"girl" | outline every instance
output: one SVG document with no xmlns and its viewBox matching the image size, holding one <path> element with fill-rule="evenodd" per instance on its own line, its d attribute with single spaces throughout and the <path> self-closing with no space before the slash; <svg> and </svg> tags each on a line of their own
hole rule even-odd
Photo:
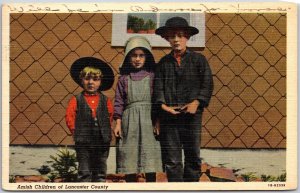
<svg viewBox="0 0 300 193">
<path fill-rule="evenodd" d="M 126 182 L 136 180 L 135 174 L 141 173 L 145 173 L 147 183 L 148 182 L 156 182 L 155 172 L 161 170 L 161 154 L 159 142 L 158 144 L 153 133 L 153 129 L 151 117 L 151 99 L 153 79 L 154 75 L 152 71 L 154 67 L 155 63 L 151 50 L 150 44 L 146 38 L 140 36 L 136 36 L 129 39 L 126 44 L 125 54 L 125 58 L 120 68 L 120 72 L 121 76 L 118 82 L 114 106 L 114 118 L 116 121 L 116 125 L 114 129 L 114 134 L 117 138 L 117 173 L 125 173 Z"/>
</svg>

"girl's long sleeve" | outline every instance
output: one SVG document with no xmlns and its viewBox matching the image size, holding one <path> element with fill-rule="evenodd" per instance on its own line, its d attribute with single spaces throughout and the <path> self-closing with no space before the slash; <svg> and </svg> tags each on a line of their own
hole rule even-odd
<svg viewBox="0 0 300 193">
<path fill-rule="evenodd" d="M 126 93 L 125 76 L 121 76 L 118 81 L 118 82 L 116 90 L 114 105 L 114 113 L 113 117 L 116 121 L 116 119 L 121 119 L 124 110 L 126 98 Z"/>
</svg>

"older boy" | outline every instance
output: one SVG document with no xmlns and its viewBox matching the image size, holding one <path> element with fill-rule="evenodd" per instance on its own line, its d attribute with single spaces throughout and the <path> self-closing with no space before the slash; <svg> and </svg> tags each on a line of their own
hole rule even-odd
<svg viewBox="0 0 300 193">
<path fill-rule="evenodd" d="M 168 41 L 172 47 L 172 51 L 161 59 L 157 66 L 155 74 L 154 97 L 154 103 L 161 110 L 159 115 L 160 123 L 160 140 L 162 151 L 162 160 L 167 176 L 169 182 L 192 182 L 199 181 L 201 160 L 200 159 L 200 137 L 202 116 L 203 108 L 208 106 L 213 90 L 213 81 L 210 67 L 205 57 L 201 54 L 187 49 L 187 43 L 190 37 L 198 33 L 198 29 L 189 25 L 185 19 L 180 17 L 174 17 L 167 20 L 165 26 L 156 29 L 155 33 Z M 182 162 L 182 147 L 184 151 L 184 168 Z"/>
<path fill-rule="evenodd" d="M 83 92 L 72 98 L 71 99 L 67 108 L 66 115 L 66 123 L 71 132 L 74 136 L 76 154 L 79 165 L 78 173 L 79 181 L 84 182 L 105 182 L 107 167 L 106 161 L 108 157 L 111 138 L 111 125 L 113 110 L 112 102 L 103 94 L 99 91 L 108 90 L 113 85 L 114 78 L 112 69 L 105 63 L 97 58 L 89 57 L 85 57 L 77 60 L 71 65 L 71 75 L 74 81 L 83 88 Z"/>
</svg>

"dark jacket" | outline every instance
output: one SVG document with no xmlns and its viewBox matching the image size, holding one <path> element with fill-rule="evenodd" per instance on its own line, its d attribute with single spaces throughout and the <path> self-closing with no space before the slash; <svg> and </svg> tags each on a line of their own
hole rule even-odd
<svg viewBox="0 0 300 193">
<path fill-rule="evenodd" d="M 191 102 L 196 99 L 200 101 L 200 105 L 199 108 L 207 107 L 211 98 L 213 90 L 213 80 L 211 70 L 208 63 L 206 59 L 202 54 L 187 50 L 185 54 L 181 57 L 181 64 L 178 68 L 178 64 L 172 53 L 168 54 L 161 59 L 157 65 L 155 73 L 154 86 L 154 103 L 159 106 L 162 104 L 165 104 L 169 106 L 181 106 Z"/>
<path fill-rule="evenodd" d="M 111 131 L 109 115 L 107 107 L 107 97 L 102 94 L 99 95 L 100 99 L 97 109 L 97 114 L 95 120 L 92 116 L 92 112 L 85 99 L 82 93 L 76 96 L 77 104 L 77 110 L 75 126 L 75 133 L 74 138 L 75 142 L 83 143 L 87 143 L 91 145 L 108 144 L 111 140 Z"/>
</svg>

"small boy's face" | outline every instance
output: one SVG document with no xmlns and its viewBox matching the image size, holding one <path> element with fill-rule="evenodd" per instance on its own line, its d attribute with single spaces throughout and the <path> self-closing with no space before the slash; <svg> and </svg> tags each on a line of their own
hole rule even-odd
<svg viewBox="0 0 300 193">
<path fill-rule="evenodd" d="M 86 75 L 86 76 L 82 78 L 82 82 L 84 90 L 89 93 L 96 93 L 99 88 L 101 84 L 101 79 L 99 75 L 91 74 L 90 74 Z"/>
<path fill-rule="evenodd" d="M 187 32 L 181 29 L 176 29 L 172 31 L 168 31 L 165 36 L 165 38 L 170 44 L 172 48 L 175 52 L 181 52 L 185 51 L 187 46 L 187 42 L 189 39 Z"/>
<path fill-rule="evenodd" d="M 146 59 L 146 55 L 144 51 L 141 49 L 136 49 L 132 51 L 131 50 L 130 56 L 129 54 L 131 64 L 134 68 L 138 69 L 143 67 L 145 63 Z"/>
</svg>

